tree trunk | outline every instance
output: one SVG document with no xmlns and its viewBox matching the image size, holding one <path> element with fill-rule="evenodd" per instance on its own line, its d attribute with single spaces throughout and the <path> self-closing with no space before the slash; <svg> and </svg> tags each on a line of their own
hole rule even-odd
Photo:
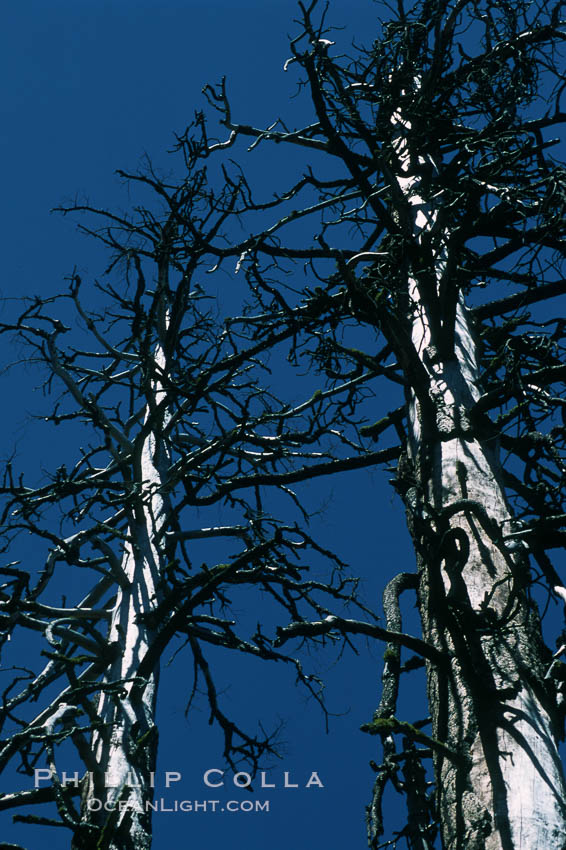
<svg viewBox="0 0 566 850">
<path fill-rule="evenodd" d="M 488 426 L 470 421 L 470 412 L 480 395 L 474 339 L 461 293 L 456 299 L 452 319 L 447 303 L 458 282 L 445 279 L 449 260 L 446 234 L 438 239 L 440 246 L 433 255 L 435 292 L 407 265 L 412 341 L 428 384 L 408 399 L 411 413 L 408 451 L 413 485 L 406 493 L 409 522 L 419 560 L 419 602 L 424 638 L 450 658 L 449 673 L 428 664 L 428 686 L 433 738 L 446 744 L 454 753 L 452 759 L 439 749 L 434 753 L 439 813 L 445 850 L 529 850 L 566 847 L 566 788 L 555 739 L 559 731 L 557 706 L 545 677 L 550 661 L 542 641 L 538 611 L 528 596 L 528 561 L 525 550 L 512 551 L 504 535 L 511 533 L 511 514 L 504 495 L 496 441 Z M 418 245 L 426 242 L 436 222 L 436 210 L 422 199 L 418 180 L 410 175 L 406 133 L 411 126 L 396 116 L 399 133 L 397 147 L 404 174 L 398 181 L 412 209 L 413 237 Z M 454 343 L 445 345 L 448 334 Z"/>
<path fill-rule="evenodd" d="M 478 394 L 473 381 L 473 346 L 464 311 L 460 306 L 455 361 L 435 364 L 431 389 L 437 393 L 434 422 L 415 405 L 417 417 L 413 424 L 412 447 L 416 487 L 411 508 L 411 529 L 419 555 L 420 577 L 419 600 L 425 638 L 452 659 L 449 674 L 429 666 L 429 698 L 434 738 L 447 744 L 456 753 L 453 761 L 438 753 L 435 760 L 439 805 L 444 843 L 447 850 L 510 850 L 566 846 L 566 790 L 556 744 L 556 708 L 544 678 L 549 663 L 541 637 L 538 612 L 527 596 L 528 566 L 524 551 L 510 552 L 505 541 L 511 518 L 500 483 L 500 471 L 494 446 L 476 437 L 466 415 Z"/>
<path fill-rule="evenodd" d="M 160 539 L 163 526 L 168 514 L 167 477 L 169 458 L 164 443 L 158 436 L 168 415 L 156 412 L 164 393 L 157 378 L 149 389 L 154 401 L 148 405 L 144 425 L 150 433 L 140 439 L 139 461 L 134 448 L 134 488 L 138 490 L 129 509 L 128 539 L 125 544 L 121 567 L 123 574 L 108 633 L 108 643 L 116 647 L 116 658 L 109 670 L 100 699 L 97 713 L 103 725 L 92 737 L 91 747 L 93 766 L 85 778 L 81 804 L 81 819 L 84 829 L 75 839 L 74 848 L 81 850 L 92 847 L 92 835 L 99 842 L 102 830 L 102 846 L 108 850 L 149 850 L 152 838 L 151 822 L 152 780 L 157 752 L 157 729 L 155 722 L 158 669 L 142 680 L 137 673 L 155 634 L 154 626 L 148 623 L 147 615 L 156 608 L 160 600 L 159 588 L 163 557 L 155 541 Z M 165 369 L 165 357 L 159 347 L 155 357 L 156 374 Z"/>
<path fill-rule="evenodd" d="M 135 545 L 124 554 L 123 569 L 132 586 L 119 591 L 107 640 L 118 645 L 117 659 L 110 669 L 105 691 L 99 702 L 98 714 L 104 725 L 103 729 L 93 735 L 92 749 L 96 768 L 89 773 L 83 794 L 81 817 L 84 822 L 94 824 L 102 829 L 106 826 L 113 837 L 108 845 L 109 850 L 143 850 L 151 846 L 150 814 L 146 804 L 152 800 L 151 773 L 154 769 L 157 740 L 157 731 L 154 720 L 157 683 L 157 672 L 148 677 L 139 690 L 135 687 L 137 672 L 151 642 L 152 632 L 140 620 L 140 615 L 146 614 L 155 606 L 156 562 L 150 545 L 134 553 Z M 133 535 L 139 539 L 148 536 L 144 526 L 136 528 Z M 112 811 L 115 806 L 123 811 Z"/>
</svg>

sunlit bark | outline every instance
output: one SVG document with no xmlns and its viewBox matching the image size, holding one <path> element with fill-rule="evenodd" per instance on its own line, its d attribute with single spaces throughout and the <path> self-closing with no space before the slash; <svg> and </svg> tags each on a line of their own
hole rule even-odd
<svg viewBox="0 0 566 850">
<path fill-rule="evenodd" d="M 455 311 L 452 356 L 444 360 L 442 333 L 453 333 L 444 327 L 438 337 L 438 319 L 430 311 L 443 305 L 424 295 L 419 277 L 408 272 L 413 344 L 428 378 L 426 406 L 410 393 L 409 453 L 416 485 L 409 495 L 408 514 L 420 566 L 419 600 L 425 639 L 451 657 L 450 675 L 429 664 L 429 697 L 434 739 L 444 742 L 459 758 L 449 759 L 437 750 L 435 761 L 442 834 L 446 850 L 515 850 L 539 847 L 563 847 L 566 833 L 566 788 L 554 733 L 556 710 L 544 681 L 549 658 L 543 647 L 538 614 L 526 595 L 528 567 L 521 546 L 511 552 L 505 537 L 511 530 L 512 517 L 502 488 L 497 440 L 481 438 L 469 415 L 480 396 L 476 349 L 468 312 L 460 293 Z M 409 176 L 398 179 L 414 215 L 414 237 L 419 242 L 436 225 L 436 208 L 419 195 L 419 180 Z M 435 256 L 438 295 L 447 264 L 448 237 L 446 233 Z M 411 125 L 396 116 L 403 129 L 397 147 L 401 165 L 408 171 L 411 157 L 405 140 Z"/>
<path fill-rule="evenodd" d="M 92 736 L 93 769 L 87 775 L 82 796 L 82 821 L 95 825 L 108 835 L 108 850 L 144 850 L 152 845 L 151 806 L 153 795 L 151 775 L 154 770 L 157 750 L 156 702 L 159 671 L 157 667 L 143 679 L 138 670 L 156 635 L 149 618 L 160 602 L 160 577 L 164 569 L 163 556 L 156 544 L 168 515 L 167 476 L 170 460 L 163 441 L 158 436 L 167 420 L 161 376 L 167 366 L 162 346 L 158 345 L 154 360 L 155 377 L 150 384 L 151 402 L 146 413 L 145 425 L 149 432 L 142 437 L 138 463 L 139 493 L 131 510 L 127 540 L 121 565 L 125 580 L 118 590 L 108 634 L 108 643 L 116 647 L 116 658 L 106 674 L 107 689 L 102 691 L 97 712 L 104 726 Z M 75 846 L 80 849 L 91 832 L 87 828 L 76 840 Z"/>
</svg>

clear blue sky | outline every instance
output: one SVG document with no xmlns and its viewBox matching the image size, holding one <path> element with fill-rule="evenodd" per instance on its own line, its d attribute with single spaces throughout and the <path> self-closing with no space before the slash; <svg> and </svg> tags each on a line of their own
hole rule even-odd
<svg viewBox="0 0 566 850">
<path fill-rule="evenodd" d="M 56 293 L 75 264 L 84 276 L 101 272 L 104 261 L 99 248 L 76 234 L 73 223 L 49 212 L 51 208 L 78 195 L 106 207 L 127 207 L 128 197 L 113 172 L 118 167 L 135 170 L 145 152 L 163 166 L 175 131 L 181 131 L 202 104 L 201 88 L 227 74 L 237 117 L 266 125 L 283 113 L 292 115 L 295 78 L 281 71 L 288 54 L 287 34 L 297 32 L 295 0 L 220 2 L 125 0 L 84 0 L 71 2 L 22 0 L 3 6 L 0 61 L 3 84 L 1 137 L 3 238 L 0 296 Z M 326 736 L 321 713 L 296 690 L 292 677 L 277 670 L 241 665 L 235 682 L 231 658 L 218 658 L 231 703 L 249 706 L 250 717 L 260 712 L 267 729 L 284 720 L 285 758 L 268 779 L 281 785 L 286 770 L 292 782 L 304 783 L 312 770 L 317 770 L 326 787 L 258 793 L 258 798 L 271 800 L 270 814 L 160 814 L 154 822 L 154 850 L 171 847 L 214 848 L 230 844 L 252 850 L 322 847 L 365 847 L 364 806 L 369 801 L 372 778 L 368 760 L 375 757 L 374 741 L 357 730 L 369 718 L 378 700 L 381 647 L 359 644 L 360 655 L 347 654 L 338 667 L 322 656 L 313 660 L 318 671 L 328 673 L 328 706 L 336 715 Z M 385 482 L 385 474 L 357 473 L 315 494 L 321 502 L 331 496 L 330 506 L 320 522 L 329 542 L 351 563 L 354 574 L 365 574 L 368 598 L 375 603 L 386 576 L 413 563 L 400 505 Z M 164 672 L 160 705 L 161 741 L 157 797 L 163 789 L 163 770 L 179 771 L 184 775 L 173 797 L 192 800 L 215 799 L 202 783 L 202 770 L 222 766 L 219 737 L 208 731 L 205 706 L 185 721 L 183 710 L 190 686 L 179 666 Z M 30 464 L 47 452 L 37 427 L 27 422 L 27 413 L 40 407 L 29 372 L 25 378 L 3 377 L 2 392 L 8 392 L 11 403 L 3 415 L 2 443 L 7 447 L 17 439 L 20 455 L 28 454 Z M 332 0 L 330 21 L 348 28 L 338 36 L 347 48 L 355 33 L 359 41 L 370 40 L 377 8 L 370 0 Z M 10 827 L 10 815 L 1 815 L 2 840 L 16 841 L 33 850 L 68 848 L 69 838 L 63 831 L 30 826 Z M 230 790 L 223 799 L 248 797 Z M 5 362 L 14 355 L 3 346 L 1 354 Z M 13 787 L 28 787 L 25 776 Z"/>
</svg>

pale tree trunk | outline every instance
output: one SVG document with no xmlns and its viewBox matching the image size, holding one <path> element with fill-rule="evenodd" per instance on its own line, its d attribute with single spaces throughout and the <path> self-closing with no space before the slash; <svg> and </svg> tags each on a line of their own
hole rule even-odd
<svg viewBox="0 0 566 850">
<path fill-rule="evenodd" d="M 504 538 L 510 530 L 510 515 L 499 481 L 500 473 L 494 449 L 473 436 L 465 417 L 476 391 L 463 353 L 471 350 L 469 330 L 460 307 L 460 336 L 456 361 L 436 364 L 431 385 L 439 390 L 436 423 L 429 423 L 416 407 L 420 422 L 414 426 L 412 451 L 419 492 L 415 503 L 421 513 L 411 524 L 421 563 L 420 604 L 425 638 L 452 658 L 450 674 L 429 668 L 429 695 L 434 737 L 467 758 L 462 764 L 437 755 L 436 768 L 443 838 L 447 850 L 525 850 L 529 848 L 562 847 L 566 844 L 566 791 L 555 739 L 551 696 L 544 686 L 545 662 L 538 615 L 526 597 L 526 556 L 508 551 Z"/>
<path fill-rule="evenodd" d="M 116 647 L 116 658 L 108 672 L 98 705 L 98 716 L 104 725 L 101 731 L 93 734 L 91 749 L 95 768 L 88 773 L 83 790 L 81 806 L 81 821 L 99 828 L 95 833 L 87 828 L 75 840 L 75 849 L 90 848 L 93 834 L 100 841 L 102 829 L 102 846 L 108 850 L 147 850 L 151 845 L 151 804 L 153 797 L 152 779 L 157 751 L 157 730 L 155 716 L 158 676 L 157 669 L 142 679 L 137 673 L 154 637 L 154 626 L 148 624 L 147 617 L 158 605 L 160 575 L 164 565 L 156 544 L 168 512 L 167 484 L 168 454 L 162 441 L 157 435 L 168 417 L 162 413 L 155 419 L 155 413 L 164 393 L 158 376 L 151 384 L 153 403 L 148 408 L 144 425 L 153 416 L 149 432 L 143 441 L 137 462 L 136 486 L 138 491 L 132 503 L 121 567 L 123 579 L 118 590 L 108 634 L 108 642 Z M 162 348 L 155 352 L 155 367 L 158 375 L 165 366 Z"/>
<path fill-rule="evenodd" d="M 531 850 L 566 847 L 566 788 L 556 743 L 556 705 L 544 678 L 549 664 L 540 633 L 540 616 L 527 597 L 528 566 L 524 550 L 512 551 L 504 537 L 512 532 L 510 510 L 503 492 L 496 442 L 491 434 L 482 434 L 468 416 L 479 395 L 475 345 L 463 298 L 458 296 L 452 321 L 455 332 L 451 356 L 442 353 L 442 334 L 450 333 L 449 326 L 438 330 L 438 322 L 429 312 L 439 305 L 440 280 L 447 267 L 447 238 L 441 239 L 435 255 L 436 298 L 408 267 L 412 339 L 429 386 L 410 398 L 409 462 L 413 484 L 406 496 L 409 521 L 419 560 L 419 603 L 425 639 L 450 658 L 449 673 L 429 664 L 428 674 L 432 737 L 446 744 L 455 754 L 452 759 L 438 749 L 435 755 L 437 798 L 445 850 Z M 419 196 L 419 180 L 409 173 L 398 180 L 413 213 L 415 241 L 421 242 L 436 224 L 436 210 Z M 403 169 L 409 172 L 408 134 L 411 126 L 397 115 L 398 135 L 397 150 Z"/>
</svg>

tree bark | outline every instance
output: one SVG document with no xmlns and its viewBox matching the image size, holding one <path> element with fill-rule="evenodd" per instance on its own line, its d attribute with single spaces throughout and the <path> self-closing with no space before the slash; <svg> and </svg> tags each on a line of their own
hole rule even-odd
<svg viewBox="0 0 566 850">
<path fill-rule="evenodd" d="M 149 850 L 152 840 L 151 807 L 158 736 L 155 715 L 159 670 L 155 670 L 142 680 L 137 673 L 155 634 L 155 627 L 148 622 L 148 616 L 160 602 L 160 577 L 163 567 L 163 556 L 155 542 L 160 539 L 163 525 L 168 515 L 167 472 L 170 462 L 165 444 L 159 436 L 168 414 L 158 410 L 165 394 L 159 375 L 165 370 L 166 362 L 162 348 L 158 346 L 154 360 L 157 377 L 151 382 L 150 393 L 152 400 L 148 407 L 141 437 L 139 454 L 134 450 L 133 488 L 138 489 L 132 503 L 121 567 L 124 579 L 118 591 L 108 634 L 108 642 L 116 648 L 116 658 L 109 670 L 99 702 L 98 714 L 103 726 L 93 734 L 91 744 L 92 768 L 85 777 L 81 803 L 81 820 L 83 828 L 75 838 L 73 849 L 80 850 L 92 847 L 92 835 L 106 850 Z"/>
<path fill-rule="evenodd" d="M 447 744 L 458 757 L 451 761 L 437 752 L 435 766 L 443 837 L 446 850 L 507 850 L 566 846 L 566 790 L 555 738 L 558 729 L 557 710 L 543 677 L 550 663 L 541 638 L 538 613 L 526 594 L 528 566 L 524 551 L 509 552 L 505 540 L 511 517 L 502 489 L 495 447 L 477 439 L 465 415 L 478 392 L 470 378 L 473 365 L 470 330 L 460 307 L 458 360 L 437 366 L 431 386 L 439 391 L 436 422 L 427 422 L 416 404 L 417 420 L 413 425 L 412 448 L 417 493 L 410 509 L 411 529 L 419 555 L 420 577 L 419 600 L 425 638 L 452 659 L 449 676 L 429 664 L 429 698 L 434 738 Z"/>
<path fill-rule="evenodd" d="M 436 293 L 408 266 L 411 338 L 428 383 L 409 392 L 410 426 L 408 456 L 412 482 L 404 497 L 419 564 L 419 602 L 424 638 L 451 659 L 449 674 L 428 662 L 428 694 L 433 727 L 432 737 L 448 746 L 455 755 L 451 759 L 438 749 L 435 754 L 438 811 L 445 850 L 529 850 L 546 847 L 566 848 L 566 788 L 556 742 L 559 727 L 556 701 L 544 677 L 551 661 L 542 641 L 539 613 L 527 595 L 529 562 L 524 548 L 513 551 L 504 537 L 511 532 L 512 515 L 504 494 L 496 438 L 472 420 L 472 410 L 480 395 L 473 330 L 460 292 L 452 319 L 440 293 L 449 260 L 446 233 L 433 259 Z M 436 209 L 422 198 L 418 180 L 410 175 L 406 132 L 411 126 L 396 115 L 399 128 L 398 153 L 404 172 L 398 180 L 412 211 L 414 240 L 420 245 L 436 224 Z M 457 281 L 444 280 L 445 292 L 456 291 Z M 444 345 L 449 335 L 453 345 Z"/>
</svg>

